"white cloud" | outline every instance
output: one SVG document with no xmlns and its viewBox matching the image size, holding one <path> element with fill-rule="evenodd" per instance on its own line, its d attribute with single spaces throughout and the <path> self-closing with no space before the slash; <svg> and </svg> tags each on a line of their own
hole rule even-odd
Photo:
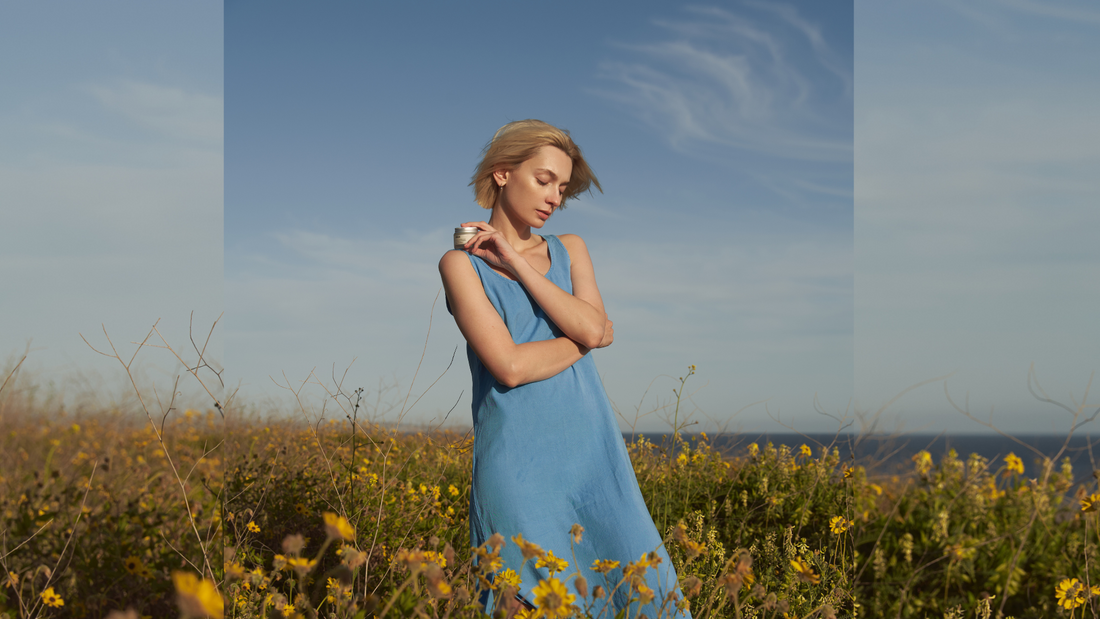
<svg viewBox="0 0 1100 619">
<path fill-rule="evenodd" d="M 759 6 L 778 16 L 784 28 L 770 28 L 720 8 L 689 8 L 692 19 L 679 21 L 659 20 L 654 22 L 676 38 L 668 41 L 618 46 L 632 57 L 625 61 L 606 60 L 600 64 L 601 76 L 614 85 L 598 94 L 626 109 L 663 136 L 679 151 L 714 155 L 713 147 L 743 151 L 796 161 L 843 162 L 851 160 L 851 140 L 818 111 L 819 104 L 851 97 L 851 72 L 842 67 L 816 27 L 802 19 L 792 7 Z M 830 86 L 823 83 L 820 67 L 806 65 L 806 51 L 791 49 L 808 44 L 815 59 L 828 70 L 842 94 L 829 93 Z"/>
</svg>

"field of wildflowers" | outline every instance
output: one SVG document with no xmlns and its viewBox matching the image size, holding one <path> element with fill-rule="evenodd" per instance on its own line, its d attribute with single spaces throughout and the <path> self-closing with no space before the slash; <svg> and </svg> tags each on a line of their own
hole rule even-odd
<svg viewBox="0 0 1100 619">
<path fill-rule="evenodd" d="M 105 617 L 110 610 L 139 609 L 142 615 L 161 617 L 178 615 L 172 573 L 206 574 L 208 583 L 221 571 L 222 429 L 216 413 L 187 410 L 163 425 L 164 449 L 153 430 L 116 411 L 74 415 L 56 411 L 27 411 L 15 416 L 9 408 L 0 418 L 0 449 L 4 462 L 0 475 L 0 566 L 3 570 L 3 584 L 0 588 L 0 617 Z M 183 472 L 179 479 L 170 470 L 174 468 Z"/>
<path fill-rule="evenodd" d="M 228 403 L 205 411 L 167 409 L 165 416 L 45 409 L 9 386 L 0 392 L 0 450 L 5 456 L 0 482 L 0 617 L 396 617 L 601 618 L 600 603 L 616 586 L 628 591 L 633 610 L 664 617 L 689 608 L 694 617 L 1084 617 L 1100 615 L 1100 489 L 1095 481 L 1075 486 L 1068 462 L 1011 453 L 999 461 L 919 452 L 907 474 L 887 474 L 866 463 L 841 460 L 837 446 L 752 444 L 738 454 L 720 453 L 706 434 L 678 435 L 667 445 L 638 437 L 628 446 L 638 480 L 682 582 L 679 595 L 662 600 L 632 576 L 658 567 L 655 552 L 626 565 L 598 561 L 595 571 L 623 573 L 623 579 L 586 582 L 567 558 L 543 551 L 537 539 L 492 537 L 483 547 L 470 548 L 467 515 L 472 435 L 452 430 L 399 431 L 379 422 L 358 420 L 358 396 L 295 421 L 244 414 Z M 499 549 L 513 543 L 549 575 L 535 590 L 534 610 L 513 599 L 516 575 L 500 569 Z M 482 608 L 477 602 L 485 589 L 495 590 L 496 608 Z M 578 524 L 567 532 L 578 542 L 585 534 Z"/>
</svg>

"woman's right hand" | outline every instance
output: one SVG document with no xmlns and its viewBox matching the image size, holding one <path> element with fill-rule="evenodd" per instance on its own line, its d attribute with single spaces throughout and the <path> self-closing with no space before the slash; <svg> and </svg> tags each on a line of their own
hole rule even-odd
<svg viewBox="0 0 1100 619">
<path fill-rule="evenodd" d="M 464 247 L 469 253 L 482 259 L 491 265 L 506 269 L 515 276 L 517 271 L 514 266 L 518 260 L 524 260 L 508 242 L 501 233 L 482 220 L 477 222 L 467 222 L 460 225 L 464 227 L 477 227 L 480 231 L 466 243 Z"/>
</svg>

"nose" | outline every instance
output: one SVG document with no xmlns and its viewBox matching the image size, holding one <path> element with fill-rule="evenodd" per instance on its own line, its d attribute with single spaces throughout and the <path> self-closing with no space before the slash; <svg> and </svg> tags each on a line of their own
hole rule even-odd
<svg viewBox="0 0 1100 619">
<path fill-rule="evenodd" d="M 561 202 L 563 194 L 562 189 L 555 187 L 552 191 L 548 201 L 555 208 L 559 206 Z"/>
</svg>

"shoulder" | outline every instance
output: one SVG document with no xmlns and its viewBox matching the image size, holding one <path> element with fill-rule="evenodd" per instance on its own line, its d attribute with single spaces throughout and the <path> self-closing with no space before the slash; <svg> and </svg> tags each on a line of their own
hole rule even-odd
<svg viewBox="0 0 1100 619">
<path fill-rule="evenodd" d="M 579 236 L 575 234 L 565 234 L 556 236 L 572 257 L 579 254 L 587 255 L 588 252 L 587 247 L 583 239 Z"/>
<path fill-rule="evenodd" d="M 464 251 L 458 250 L 448 250 L 441 258 L 439 262 L 439 270 L 444 279 L 452 278 L 466 274 L 471 274 L 475 273 L 468 254 Z"/>
<path fill-rule="evenodd" d="M 584 272 L 588 270 L 592 270 L 592 256 L 588 255 L 588 247 L 581 238 L 575 234 L 563 234 L 557 238 L 565 249 L 565 255 L 568 256 L 570 269 L 575 273 L 578 267 Z"/>
</svg>

